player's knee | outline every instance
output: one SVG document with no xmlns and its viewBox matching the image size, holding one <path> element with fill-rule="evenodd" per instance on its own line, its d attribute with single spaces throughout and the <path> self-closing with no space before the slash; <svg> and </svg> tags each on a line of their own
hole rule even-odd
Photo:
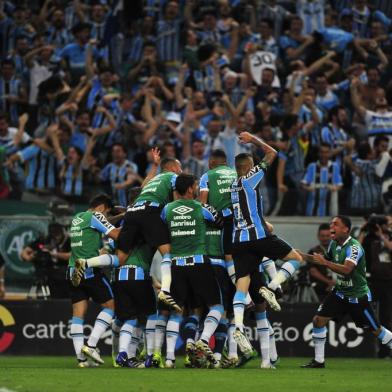
<svg viewBox="0 0 392 392">
<path fill-rule="evenodd" d="M 303 257 L 301 255 L 297 250 L 293 249 L 292 251 L 292 255 L 293 255 L 291 258 L 299 262 L 299 263 L 303 263 L 304 261 Z"/>
<path fill-rule="evenodd" d="M 313 321 L 313 326 L 317 328 L 321 328 L 321 327 L 325 326 L 324 320 L 322 320 L 319 316 L 315 315 L 317 316 L 314 316 Z"/>
<path fill-rule="evenodd" d="M 110 300 L 102 304 L 102 308 L 104 309 L 108 309 L 114 312 L 115 304 L 114 305 L 114 300 Z"/>
</svg>

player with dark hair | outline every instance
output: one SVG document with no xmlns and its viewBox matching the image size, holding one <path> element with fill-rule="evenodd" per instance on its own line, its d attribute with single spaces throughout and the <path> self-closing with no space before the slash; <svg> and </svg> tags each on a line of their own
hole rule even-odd
<svg viewBox="0 0 392 392">
<path fill-rule="evenodd" d="M 203 305 L 208 306 L 209 311 L 205 319 L 203 330 L 200 337 L 195 346 L 197 355 L 206 358 L 212 365 L 216 362 L 213 353 L 209 347 L 209 341 L 217 327 L 223 312 L 220 296 L 220 290 L 213 271 L 210 260 L 206 255 L 206 222 L 218 222 L 218 213 L 214 209 L 195 200 L 199 187 L 194 175 L 182 174 L 176 178 L 176 188 L 179 198 L 166 206 L 163 210 L 161 216 L 169 229 L 172 255 L 172 293 L 175 300 L 182 308 L 193 298 L 201 299 Z M 166 367 L 175 367 L 174 351 L 182 317 L 183 309 L 181 311 L 170 316 L 167 326 L 167 348 Z"/>
<path fill-rule="evenodd" d="M 286 261 L 280 270 L 268 285 L 260 288 L 260 293 L 274 310 L 280 310 L 280 306 L 275 297 L 275 290 L 294 273 L 302 261 L 302 256 L 283 240 L 272 234 L 272 230 L 269 224 L 264 221 L 262 200 L 258 186 L 264 176 L 265 171 L 276 157 L 277 153 L 274 149 L 257 137 L 247 132 L 242 132 L 239 136 L 240 143 L 251 143 L 260 148 L 264 154 L 264 158 L 255 166 L 251 154 L 237 154 L 235 161 L 238 178 L 234 181 L 231 187 L 231 196 L 234 220 L 233 241 L 233 254 L 236 276 L 236 291 L 233 302 L 236 329 L 234 333 L 234 337 L 238 344 L 241 351 L 245 353 L 253 350 L 251 345 L 243 331 L 243 323 L 245 299 L 251 283 L 250 277 L 258 268 L 260 261 L 265 256 L 273 260 L 278 259 Z"/>
<path fill-rule="evenodd" d="M 118 331 L 119 338 L 118 347 L 118 352 L 114 352 L 116 356 L 115 361 L 118 365 L 124 367 L 137 368 L 144 367 L 144 363 L 138 360 L 131 354 L 129 349 L 132 339 L 136 337 L 137 326 L 145 325 L 146 336 L 147 356 L 151 358 L 146 363 L 151 362 L 153 351 L 154 335 L 156 315 L 156 301 L 150 274 L 150 269 L 155 250 L 140 238 L 136 245 L 126 260 L 125 265 L 115 268 L 113 276 L 113 287 L 115 303 L 117 324 L 122 326 Z M 134 187 L 129 193 L 129 198 L 131 206 L 142 191 L 140 187 Z"/>
<path fill-rule="evenodd" d="M 162 209 L 173 197 L 177 175 L 181 172 L 181 164 L 176 158 L 165 158 L 160 161 L 159 151 L 153 148 L 154 168 L 147 177 L 142 185 L 143 189 L 133 205 L 128 207 L 124 220 L 124 224 L 118 239 L 117 252 L 117 256 L 105 255 L 88 260 L 82 259 L 78 260 L 76 264 L 76 273 L 81 273 L 87 267 L 103 267 L 113 265 L 112 259 L 116 259 L 116 264 L 124 265 L 128 257 L 141 235 L 146 243 L 154 249 L 158 249 L 163 257 L 161 265 L 161 290 L 158 295 L 159 300 L 174 308 L 179 309 L 170 294 L 171 272 L 171 260 L 169 238 L 169 234 L 166 226 L 159 217 Z M 155 175 L 158 169 L 159 163 L 162 170 L 160 174 Z"/>
<path fill-rule="evenodd" d="M 228 327 L 228 321 L 227 317 L 232 317 L 232 302 L 235 290 L 234 284 L 235 280 L 234 264 L 231 255 L 232 220 L 230 190 L 230 186 L 237 176 L 235 170 L 227 165 L 226 154 L 223 150 L 217 149 L 211 152 L 209 163 L 209 170 L 200 178 L 200 195 L 199 199 L 202 203 L 211 205 L 213 207 L 224 216 L 224 227 L 223 231 L 215 227 L 209 227 L 206 234 L 207 246 L 207 253 L 209 257 L 221 290 L 222 296 L 222 300 L 225 312 L 216 330 L 214 355 L 218 364 L 220 363 L 222 351 L 227 337 Z"/>
<path fill-rule="evenodd" d="M 120 231 L 107 220 L 106 215 L 112 207 L 111 199 L 106 195 L 102 194 L 95 197 L 90 201 L 88 210 L 75 215 L 72 221 L 70 230 L 71 248 L 71 255 L 68 270 L 68 278 L 71 277 L 70 286 L 70 293 L 73 311 L 71 326 L 71 334 L 77 358 L 79 362 L 79 367 L 88 367 L 92 365 L 86 360 L 86 356 L 91 358 L 95 362 L 100 364 L 104 363 L 96 347 L 100 338 L 112 322 L 114 311 L 113 293 L 109 282 L 100 269 L 89 266 L 80 273 L 74 274 L 75 262 L 80 259 L 92 258 L 99 255 L 99 251 L 102 247 L 102 235 L 116 240 Z M 98 315 L 94 327 L 85 346 L 83 327 L 84 319 L 88 306 L 89 298 L 103 307 Z"/>
<path fill-rule="evenodd" d="M 315 358 L 301 367 L 308 368 L 325 368 L 324 353 L 327 331 L 326 326 L 330 320 L 340 321 L 346 315 L 350 315 L 353 320 L 358 327 L 369 329 L 382 343 L 392 349 L 392 332 L 380 325 L 375 316 L 371 307 L 371 294 L 367 284 L 366 273 L 366 263 L 364 250 L 359 242 L 350 236 L 351 222 L 347 216 L 338 215 L 333 218 L 330 224 L 331 241 L 328 250 L 325 254 L 316 253 L 312 255 L 302 254 L 305 260 L 325 267 L 338 274 L 338 278 L 334 290 L 326 296 L 313 319 L 313 339 L 315 350 Z"/>
</svg>

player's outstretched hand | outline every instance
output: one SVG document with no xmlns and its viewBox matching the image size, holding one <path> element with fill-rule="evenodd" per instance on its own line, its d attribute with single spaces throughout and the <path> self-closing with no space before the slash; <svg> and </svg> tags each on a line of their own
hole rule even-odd
<svg viewBox="0 0 392 392">
<path fill-rule="evenodd" d="M 322 254 L 314 253 L 313 256 L 313 261 L 315 264 L 324 265 L 326 264 L 326 261 L 323 255 Z"/>
<path fill-rule="evenodd" d="M 239 141 L 241 144 L 245 144 L 252 143 L 253 139 L 253 135 L 248 132 L 241 132 L 239 135 Z"/>
<path fill-rule="evenodd" d="M 160 152 L 159 148 L 156 147 L 151 149 L 153 163 L 157 165 L 158 167 L 160 164 Z"/>
</svg>

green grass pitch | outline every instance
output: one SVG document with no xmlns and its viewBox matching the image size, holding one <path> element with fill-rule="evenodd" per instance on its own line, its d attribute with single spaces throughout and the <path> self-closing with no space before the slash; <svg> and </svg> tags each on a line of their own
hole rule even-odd
<svg viewBox="0 0 392 392">
<path fill-rule="evenodd" d="M 105 357 L 106 364 L 96 369 L 77 369 L 73 357 L 28 357 L 0 356 L 0 392 L 71 392 L 82 391 L 104 392 L 119 391 L 153 392 L 200 391 L 206 392 L 215 391 L 257 392 L 262 391 L 274 392 L 313 391 L 353 392 L 368 391 L 379 392 L 392 391 L 392 361 L 372 359 L 327 359 L 327 369 L 300 369 L 299 365 L 303 364 L 307 359 L 301 358 L 282 358 L 276 371 L 259 369 L 260 359 L 254 360 L 241 369 L 219 370 L 185 369 L 182 365 L 182 357 L 177 360 L 178 364 L 176 369 L 115 369 L 110 366 L 111 360 Z"/>
</svg>

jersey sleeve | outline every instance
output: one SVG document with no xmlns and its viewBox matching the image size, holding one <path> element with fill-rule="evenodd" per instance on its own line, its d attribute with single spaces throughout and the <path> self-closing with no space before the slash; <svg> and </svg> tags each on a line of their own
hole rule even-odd
<svg viewBox="0 0 392 392">
<path fill-rule="evenodd" d="M 100 175 L 100 179 L 103 181 L 108 181 L 109 179 L 110 168 L 110 164 L 107 165 L 101 170 Z"/>
<path fill-rule="evenodd" d="M 103 214 L 98 212 L 94 212 L 92 218 L 91 217 L 90 227 L 106 235 L 111 232 L 115 228 L 106 218 Z"/>
<path fill-rule="evenodd" d="M 207 204 L 202 204 L 202 209 L 203 217 L 204 217 L 206 221 L 211 222 L 217 223 L 219 220 L 219 215 L 217 211 L 211 206 Z"/>
<path fill-rule="evenodd" d="M 346 248 L 346 259 L 344 260 L 347 260 L 357 265 L 360 259 L 363 255 L 364 253 L 363 249 L 359 246 L 354 244 Z"/>
<path fill-rule="evenodd" d="M 246 176 L 244 176 L 242 181 L 244 185 L 246 184 L 254 188 L 260 183 L 263 178 L 268 165 L 264 160 L 260 161 L 258 165 L 254 166 Z"/>
<path fill-rule="evenodd" d="M 177 177 L 177 176 L 178 175 L 174 174 L 173 175 L 171 178 L 171 182 L 172 190 L 175 191 L 176 189 L 175 185 Z"/>
<path fill-rule="evenodd" d="M 19 156 L 22 163 L 31 159 L 37 155 L 40 149 L 38 146 L 34 145 L 30 145 L 17 153 Z"/>
<path fill-rule="evenodd" d="M 160 216 L 162 220 L 166 223 L 167 221 L 167 205 L 166 205 L 161 212 L 161 215 Z"/>
<path fill-rule="evenodd" d="M 302 178 L 302 183 L 306 185 L 309 185 L 313 183 L 313 168 L 311 163 L 307 168 L 303 180 Z"/>
<path fill-rule="evenodd" d="M 200 191 L 209 191 L 208 182 L 208 173 L 204 173 L 200 179 L 199 188 L 200 186 Z"/>
</svg>

